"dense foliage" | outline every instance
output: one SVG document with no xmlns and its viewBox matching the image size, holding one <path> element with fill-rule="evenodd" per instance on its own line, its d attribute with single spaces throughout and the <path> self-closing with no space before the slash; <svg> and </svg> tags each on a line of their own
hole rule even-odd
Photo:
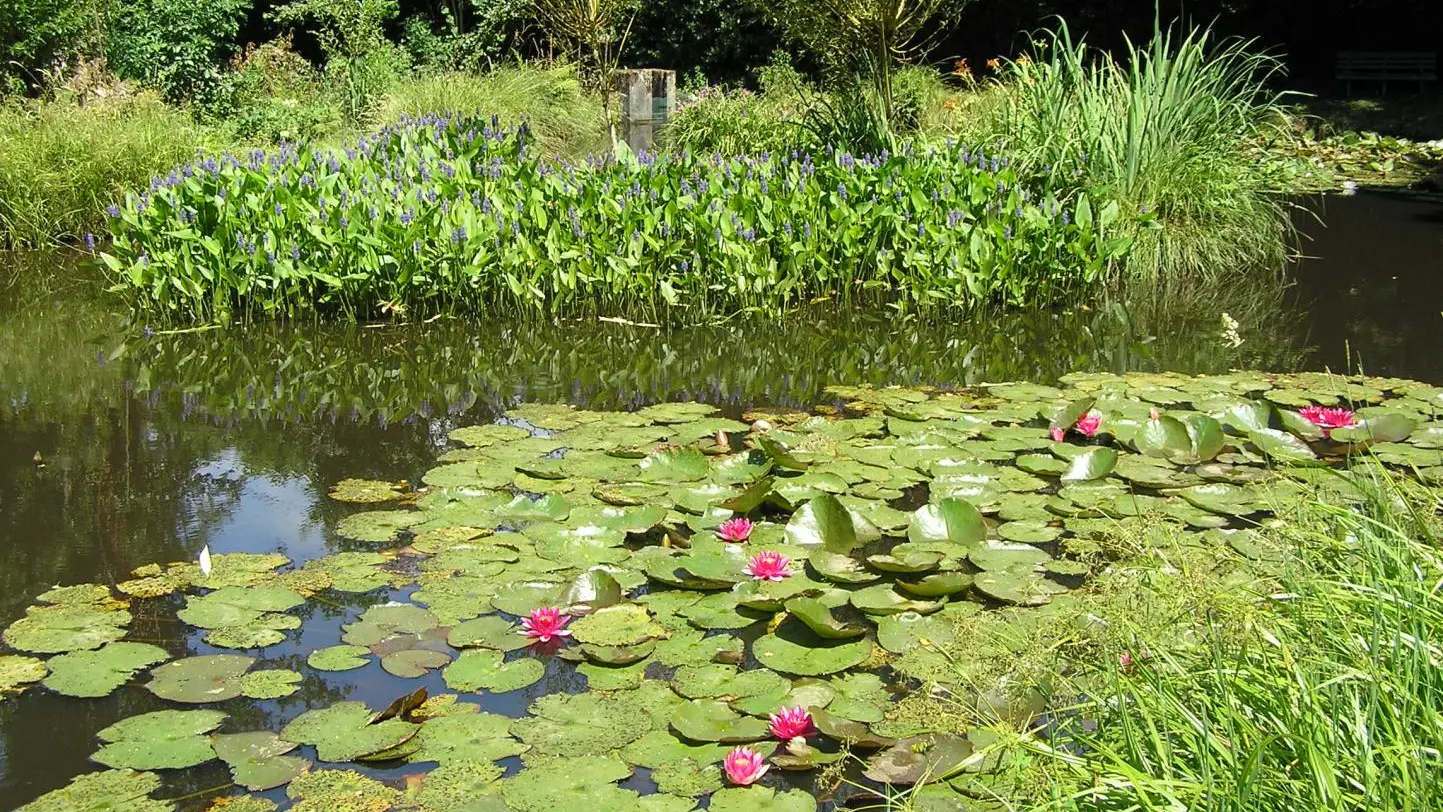
<svg viewBox="0 0 1443 812">
<path fill-rule="evenodd" d="M 225 81 L 224 60 L 236 47 L 235 40 L 249 5 L 248 0 L 117 0 L 107 5 L 107 30 L 105 54 L 109 65 L 122 78 L 137 80 L 161 91 L 168 100 L 209 100 L 222 92 Z"/>
<path fill-rule="evenodd" d="M 322 311 L 374 316 L 378 309 L 481 309 L 501 302 L 544 311 L 619 309 L 655 313 L 671 305 L 710 311 L 752 306 L 773 309 L 814 297 L 894 293 L 907 303 L 953 305 L 985 301 L 1036 302 L 1099 279 L 1126 244 L 1109 236 L 1120 217 L 1116 205 L 1096 206 L 1089 194 L 1059 199 L 1048 178 L 1025 183 L 1004 159 L 958 145 L 859 158 L 843 153 L 598 158 L 579 165 L 545 159 L 530 148 L 525 126 L 513 133 L 477 118 L 432 116 L 388 128 L 340 153 L 284 148 L 270 155 L 212 158 L 153 181 L 152 188 L 112 210 L 113 250 L 103 258 L 139 306 L 165 313 L 203 318 Z"/>
</svg>

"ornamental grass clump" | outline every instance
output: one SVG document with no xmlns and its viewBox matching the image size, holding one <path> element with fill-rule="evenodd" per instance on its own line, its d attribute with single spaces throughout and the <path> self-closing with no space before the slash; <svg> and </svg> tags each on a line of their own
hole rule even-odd
<svg viewBox="0 0 1443 812">
<path fill-rule="evenodd" d="M 1096 280 L 1127 250 L 1120 210 L 1085 191 L 1057 192 L 1049 175 L 1024 180 L 1003 158 L 957 144 L 860 157 L 840 152 L 744 155 L 606 156 L 573 162 L 541 157 L 526 126 L 506 130 L 494 118 L 427 116 L 387 128 L 341 151 L 285 146 L 274 152 L 212 157 L 160 177 L 110 211 L 113 242 L 101 258 L 136 306 L 159 317 L 221 319 L 318 313 L 362 319 L 397 312 L 481 311 L 501 307 L 545 314 L 619 312 L 689 319 L 751 308 L 772 312 L 819 297 L 849 300 L 886 297 L 900 307 L 1046 302 Z"/>
</svg>

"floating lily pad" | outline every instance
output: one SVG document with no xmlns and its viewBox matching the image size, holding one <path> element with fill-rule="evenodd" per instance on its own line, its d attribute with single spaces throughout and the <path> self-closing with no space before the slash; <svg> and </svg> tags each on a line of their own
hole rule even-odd
<svg viewBox="0 0 1443 812">
<path fill-rule="evenodd" d="M 527 769 L 498 783 L 507 806 L 516 812 L 560 812 L 564 810 L 585 810 L 589 812 L 626 812 L 637 808 L 639 796 L 636 792 L 618 787 L 614 783 L 628 778 L 632 772 L 630 767 L 613 756 L 586 756 L 566 759 L 542 759 L 528 764 Z"/>
<path fill-rule="evenodd" d="M 195 704 L 222 701 L 237 697 L 243 694 L 242 678 L 254 662 L 254 658 L 238 655 L 203 655 L 175 661 L 159 666 L 151 672 L 151 681 L 145 686 L 155 695 L 172 701 Z"/>
<path fill-rule="evenodd" d="M 338 645 L 312 651 L 307 659 L 307 663 L 310 667 L 323 671 L 344 671 L 365 666 L 368 662 L 369 649 L 363 646 L 351 645 Z"/>
<path fill-rule="evenodd" d="M 847 642 L 810 645 L 774 634 L 768 634 L 756 640 L 752 648 L 753 655 L 765 666 L 779 672 L 803 676 L 823 676 L 841 672 L 861 664 L 872 652 L 872 643 L 865 638 Z"/>
<path fill-rule="evenodd" d="M 795 598 L 786 603 L 786 611 L 805 624 L 819 637 L 826 639 L 848 639 L 862 636 L 866 630 L 862 627 L 842 622 L 833 615 L 830 607 L 813 598 Z"/>
<path fill-rule="evenodd" d="M 216 734 L 211 737 L 211 743 L 217 756 L 227 764 L 236 783 L 252 791 L 264 791 L 285 785 L 309 769 L 312 763 L 308 759 L 287 755 L 299 745 L 286 741 L 269 730 L 233 734 Z"/>
<path fill-rule="evenodd" d="M 216 758 L 208 736 L 226 718 L 226 714 L 217 711 L 201 710 L 183 711 L 165 710 L 130 717 L 101 730 L 97 735 L 106 744 L 91 759 L 113 768 L 152 769 L 175 769 L 198 765 Z"/>
<path fill-rule="evenodd" d="M 316 746 L 318 760 L 329 762 L 347 762 L 391 748 L 409 739 L 416 734 L 418 726 L 398 718 L 372 723 L 373 713 L 363 702 L 348 701 L 305 712 L 288 723 L 281 732 L 281 737 L 288 741 Z"/>
<path fill-rule="evenodd" d="M 331 810 L 338 812 L 372 812 L 376 810 L 383 812 L 400 800 L 400 793 L 376 780 L 349 770 L 326 769 L 308 772 L 293 779 L 286 789 L 287 796 L 299 802 L 289 808 L 296 812 L 324 812 Z"/>
<path fill-rule="evenodd" d="M 27 685 L 45 679 L 49 669 L 44 661 L 35 658 L 19 655 L 0 655 L 0 697 L 21 693 Z M 76 695 L 99 696 L 109 692 L 109 689 L 97 694 L 71 694 Z M 126 678 L 130 675 L 127 671 Z"/>
<path fill-rule="evenodd" d="M 579 642 L 602 646 L 627 646 L 666 636 L 666 629 L 653 620 L 645 607 L 637 604 L 620 604 L 601 609 L 586 617 L 577 620 L 569 626 L 574 638 Z"/>
<path fill-rule="evenodd" d="M 960 572 L 943 572 L 929 575 L 915 581 L 899 580 L 895 582 L 894 586 L 903 592 L 923 598 L 933 598 L 957 594 L 965 591 L 973 585 L 973 578 L 971 574 Z"/>
<path fill-rule="evenodd" d="M 26 615 L 4 630 L 3 639 L 5 643 L 23 652 L 50 654 L 98 648 L 123 637 L 132 615 L 123 609 L 102 608 L 93 604 L 61 604 L 57 605 L 29 607 Z"/>
<path fill-rule="evenodd" d="M 342 537 L 358 541 L 377 543 L 387 542 L 393 539 L 406 529 L 426 520 L 427 516 L 422 512 L 412 511 L 387 510 L 359 512 L 346 517 L 337 524 L 336 531 Z"/>
<path fill-rule="evenodd" d="M 367 609 L 357 621 L 343 626 L 342 640 L 349 645 L 373 646 L 397 634 L 423 634 L 439 627 L 439 620 L 434 613 L 424 608 L 410 604 L 390 603 L 373 606 Z"/>
<path fill-rule="evenodd" d="M 48 793 L 20 808 L 15 812 L 173 812 L 173 802 L 153 799 L 148 796 L 161 787 L 161 780 L 152 772 L 138 772 L 128 769 L 115 769 L 78 775 L 66 786 Z"/>
<path fill-rule="evenodd" d="M 858 544 L 856 529 L 852 516 L 845 506 L 833 495 L 825 494 L 810 500 L 796 511 L 786 526 L 786 535 L 788 543 L 801 547 L 821 549 L 832 553 L 845 555 L 851 552 Z"/>
<path fill-rule="evenodd" d="M 510 728 L 512 733 L 542 754 L 571 758 L 609 753 L 638 739 L 650 729 L 650 725 L 638 720 L 635 707 L 614 695 L 606 696 L 592 693 L 575 694 L 549 694 L 533 702 L 530 709 L 532 716 L 513 721 Z"/>
<path fill-rule="evenodd" d="M 1306 443 L 1294 435 L 1286 432 L 1265 428 L 1250 431 L 1247 435 L 1249 441 L 1271 460 L 1286 464 L 1316 464 L 1317 456 Z"/>
<path fill-rule="evenodd" d="M 958 771 L 975 750 L 972 744 L 966 737 L 944 734 L 929 734 L 901 740 L 888 749 L 878 754 L 868 761 L 864 774 L 871 780 L 894 785 L 910 785 L 922 782 L 941 781 Z"/>
<path fill-rule="evenodd" d="M 487 812 L 484 807 L 477 809 L 481 794 L 505 773 L 502 769 L 488 760 L 451 760 L 425 774 L 421 788 L 415 795 L 422 809 L 428 812 Z"/>
<path fill-rule="evenodd" d="M 540 661 L 533 658 L 525 658 L 507 662 L 502 652 L 488 649 L 472 649 L 463 652 L 459 658 L 444 669 L 443 675 L 448 687 L 458 691 L 474 692 L 483 690 L 502 693 L 520 689 L 538 681 L 545 675 L 545 667 Z"/>
<path fill-rule="evenodd" d="M 943 605 L 939 602 L 912 600 L 896 592 L 890 584 L 880 584 L 851 592 L 850 603 L 859 610 L 869 615 L 889 615 L 907 611 L 925 613 L 935 611 Z"/>
<path fill-rule="evenodd" d="M 779 690 L 786 690 L 789 686 L 788 680 L 766 670 L 739 671 L 735 666 L 720 664 L 680 667 L 672 681 L 673 688 L 681 695 L 688 698 L 716 698 L 735 699 L 756 696 Z"/>
<path fill-rule="evenodd" d="M 1103 478 L 1112 472 L 1118 461 L 1117 451 L 1107 447 L 1093 447 L 1074 457 L 1061 476 L 1062 481 L 1079 482 Z"/>
<path fill-rule="evenodd" d="M 384 481 L 349 478 L 340 481 L 330 489 L 328 495 L 336 501 L 361 504 L 380 503 L 399 499 L 403 494 L 396 484 Z"/>
<path fill-rule="evenodd" d="M 933 504 L 925 505 L 916 510 L 908 530 L 908 539 L 915 543 L 934 542 L 946 542 L 968 545 L 979 543 L 986 537 L 986 526 L 978 509 L 971 503 L 962 499 L 948 498 Z"/>
<path fill-rule="evenodd" d="M 913 650 L 918 646 L 929 647 L 942 647 L 954 641 L 955 635 L 951 621 L 944 615 L 925 616 L 916 612 L 909 611 L 881 618 L 878 622 L 877 642 L 885 649 L 898 655 Z M 858 718 L 846 714 L 834 706 L 831 712 L 851 718 Z M 879 719 L 858 719 L 858 721 L 879 721 Z M 862 675 L 849 675 L 853 677 Z"/>
<path fill-rule="evenodd" d="M 529 748 L 509 735 L 509 728 L 513 720 L 501 715 L 483 712 L 450 714 L 425 721 L 410 743 L 419 746 L 408 756 L 411 762 L 433 761 L 445 764 L 461 761 L 492 761 L 521 754 Z"/>
<path fill-rule="evenodd" d="M 744 787 L 730 787 L 719 790 L 711 795 L 708 808 L 712 812 L 815 812 L 817 808 L 817 800 L 802 790 L 789 790 L 781 791 L 758 785 Z"/>
<path fill-rule="evenodd" d="M 680 706 L 671 716 L 671 726 L 679 734 L 689 740 L 703 742 L 738 743 L 756 741 L 766 738 L 769 734 L 768 724 L 764 720 L 736 713 L 723 701 L 712 699 L 695 699 Z"/>
</svg>

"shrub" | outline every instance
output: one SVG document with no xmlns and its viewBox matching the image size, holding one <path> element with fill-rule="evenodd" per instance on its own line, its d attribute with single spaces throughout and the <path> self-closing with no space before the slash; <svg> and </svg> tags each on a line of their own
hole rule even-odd
<svg viewBox="0 0 1443 812">
<path fill-rule="evenodd" d="M 123 198 L 124 190 L 143 184 L 151 176 L 192 158 L 203 140 L 203 133 L 186 115 L 167 106 L 151 95 L 92 101 L 81 107 L 69 101 L 15 103 L 0 106 L 0 241 L 11 246 L 81 239 L 87 231 L 103 229 L 104 207 Z"/>
<path fill-rule="evenodd" d="M 73 54 L 79 47 L 95 9 L 89 0 L 7 0 L 5 13 L 0 14 L 0 94 L 21 92 L 41 84 L 43 73 Z"/>
<path fill-rule="evenodd" d="M 1287 203 L 1274 193 L 1263 167 L 1246 150 L 1251 143 L 1271 132 L 1283 119 L 1267 81 L 1281 70 L 1275 59 L 1253 52 L 1249 42 L 1228 41 L 1215 45 L 1209 29 L 1193 29 L 1182 35 L 1159 29 L 1144 47 L 1128 44 L 1124 60 L 1115 61 L 1073 41 L 1065 24 L 1045 37 L 1037 58 L 1021 58 L 1011 63 L 1005 105 L 992 129 L 1009 151 L 1034 170 L 1085 160 L 1088 182 L 1109 188 L 1126 210 L 1150 212 L 1126 264 L 1127 276 L 1164 292 L 1199 276 L 1215 276 L 1262 266 L 1282 267 L 1291 234 Z"/>
<path fill-rule="evenodd" d="M 204 318 L 325 312 L 354 316 L 401 309 L 481 311 L 500 304 L 548 314 L 605 310 L 699 315 L 750 307 L 773 311 L 816 297 L 895 296 L 897 307 L 956 306 L 987 301 L 1037 303 L 1098 278 L 1126 245 L 1108 237 L 1118 217 L 1117 206 L 1097 207 L 1090 196 L 1059 200 L 1043 181 L 1024 185 L 1004 160 L 955 147 L 857 160 L 847 154 L 595 159 L 580 165 L 541 159 L 523 131 L 512 135 L 476 117 L 430 117 L 386 129 L 341 154 L 286 148 L 274 154 L 206 160 L 166 179 L 150 192 L 130 196 L 112 221 L 113 251 L 102 258 L 138 306 L 158 314 Z"/>
<path fill-rule="evenodd" d="M 495 115 L 507 121 L 525 119 L 538 148 L 546 155 L 581 158 L 608 145 L 605 121 L 598 99 L 584 93 L 574 68 L 567 65 L 544 67 L 522 63 L 483 74 L 452 72 L 414 78 L 396 85 L 378 103 L 375 117 L 384 126 L 439 111 L 470 115 Z"/>
<path fill-rule="evenodd" d="M 169 101 L 194 100 L 203 104 L 213 104 L 224 86 L 224 62 L 234 50 L 241 21 L 250 5 L 249 0 L 116 0 L 108 6 L 106 54 L 109 67 L 123 78 L 137 81 L 158 90 Z"/>
<path fill-rule="evenodd" d="M 339 105 L 325 90 L 321 74 L 313 65 L 293 50 L 288 37 L 257 46 L 248 46 L 244 54 L 233 61 L 229 100 L 222 121 L 239 140 L 269 144 L 318 138 L 334 131 L 340 124 L 341 113 Z"/>
</svg>

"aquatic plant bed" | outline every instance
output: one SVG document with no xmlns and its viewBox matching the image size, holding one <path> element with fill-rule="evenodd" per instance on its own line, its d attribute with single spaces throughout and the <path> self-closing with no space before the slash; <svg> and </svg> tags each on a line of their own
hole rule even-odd
<svg viewBox="0 0 1443 812">
<path fill-rule="evenodd" d="M 775 310 L 816 297 L 890 297 L 915 306 L 944 306 L 980 302 L 1036 303 L 1098 279 L 1128 245 L 1114 233 L 1120 210 L 1080 186 L 1081 169 L 1058 166 L 1042 177 L 1020 177 L 1005 158 L 961 145 L 908 147 L 899 154 L 856 157 L 842 153 L 601 157 L 577 164 L 548 160 L 532 149 L 524 126 L 512 132 L 480 118 L 433 116 L 391 127 L 341 152 L 287 146 L 272 154 L 211 158 L 173 172 L 111 210 L 112 243 L 100 255 L 122 290 L 146 311 L 202 319 L 323 312 L 366 318 L 394 312 L 477 311 L 500 305 L 550 312 L 733 312 L 746 306 Z"/>
<path fill-rule="evenodd" d="M 195 562 L 146 565 L 122 583 L 57 586 L 3 631 L 0 684 L 8 702 L 25 703 L 48 691 L 88 703 L 120 692 L 127 707 L 159 707 L 100 729 L 92 758 L 100 767 L 24 807 L 23 812 L 173 809 L 188 770 L 224 763 L 236 787 L 215 789 L 227 812 L 300 809 L 552 812 L 556 810 L 807 810 L 923 783 L 916 797 L 949 809 L 964 801 L 962 776 L 984 773 L 997 763 L 988 735 L 957 721 L 978 708 L 1025 725 L 1045 708 L 970 677 L 970 665 L 1001 657 L 1018 634 L 1073 604 L 1099 565 L 1099 541 L 1124 526 L 1169 524 L 1191 542 L 1252 559 L 1276 554 L 1259 527 L 1279 509 L 1317 496 L 1351 497 L 1349 461 L 1361 455 L 1432 482 L 1443 479 L 1443 389 L 1401 380 L 1240 373 L 1219 377 L 1070 375 L 1057 387 L 1014 382 L 954 392 L 833 387 L 833 404 L 814 413 L 757 411 L 735 421 L 700 403 L 663 403 L 629 412 L 587 411 L 564 405 L 519 404 L 498 423 L 455 429 L 451 449 L 419 484 L 353 479 L 336 482 L 329 496 L 357 507 L 335 526 L 347 550 L 302 563 L 277 555 L 206 552 Z M 136 638 L 163 617 L 193 629 L 162 646 Z M 344 698 L 367 681 L 398 686 L 389 705 Z"/>
</svg>

